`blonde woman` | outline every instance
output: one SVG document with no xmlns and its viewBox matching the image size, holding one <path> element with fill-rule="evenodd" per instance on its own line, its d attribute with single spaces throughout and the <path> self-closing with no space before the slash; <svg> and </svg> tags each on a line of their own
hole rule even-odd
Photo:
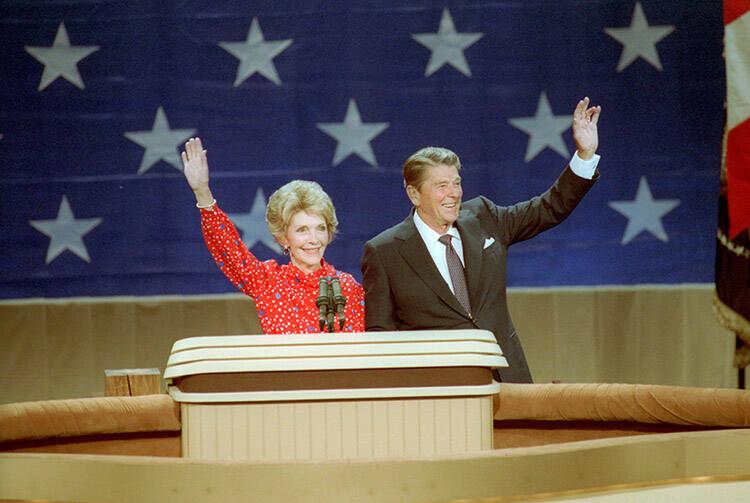
<svg viewBox="0 0 750 503">
<path fill-rule="evenodd" d="M 343 294 L 347 299 L 345 311 L 346 322 L 342 332 L 364 332 L 364 294 L 362 288 L 350 274 L 337 270 L 324 260 L 324 253 L 337 231 L 338 222 L 332 200 L 316 182 L 297 180 L 287 183 L 270 196 L 266 210 L 266 221 L 273 237 L 284 249 L 290 260 L 288 264 L 280 264 L 275 260 L 259 261 L 245 246 L 230 219 L 218 206 L 209 187 L 209 172 L 206 152 L 203 148 L 200 138 L 190 138 L 182 155 L 185 176 L 196 197 L 196 206 L 200 209 L 202 230 L 205 242 L 213 258 L 226 277 L 240 290 L 254 299 L 263 333 L 271 334 L 319 332 L 319 310 L 315 303 L 319 290 L 319 278 L 327 276 L 339 277 Z"/>
</svg>

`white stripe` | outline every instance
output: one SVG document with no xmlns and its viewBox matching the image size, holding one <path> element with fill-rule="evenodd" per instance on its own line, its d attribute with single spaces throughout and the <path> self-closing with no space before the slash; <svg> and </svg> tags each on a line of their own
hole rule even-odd
<svg viewBox="0 0 750 503">
<path fill-rule="evenodd" d="M 500 384 L 494 380 L 491 384 L 479 385 L 424 387 L 385 388 L 336 389 L 306 390 L 272 391 L 203 393 L 191 393 L 183 392 L 174 386 L 169 386 L 169 394 L 176 402 L 187 403 L 214 403 L 284 401 L 330 400 L 371 399 L 384 398 L 394 399 L 398 398 L 478 396 L 496 395 L 500 390 Z"/>
<path fill-rule="evenodd" d="M 749 11 L 725 27 L 725 48 L 728 110 L 727 115 L 727 131 L 732 129 L 750 118 L 750 13 Z"/>
</svg>

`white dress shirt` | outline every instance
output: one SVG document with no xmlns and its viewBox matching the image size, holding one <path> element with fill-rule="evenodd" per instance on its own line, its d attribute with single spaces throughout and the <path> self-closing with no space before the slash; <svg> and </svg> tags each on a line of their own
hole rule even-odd
<svg viewBox="0 0 750 503">
<path fill-rule="evenodd" d="M 440 234 L 436 232 L 431 228 L 422 220 L 417 211 L 415 210 L 413 220 L 415 225 L 432 259 L 441 275 L 453 294 L 455 294 L 450 276 L 447 262 L 445 245 L 439 242 Z M 592 179 L 601 156 L 595 154 L 590 160 L 582 160 L 575 152 L 569 164 L 572 171 L 581 178 Z M 451 243 L 465 268 L 462 242 L 460 234 L 455 226 L 451 226 L 447 233 L 453 236 Z"/>
<path fill-rule="evenodd" d="M 422 220 L 417 211 L 415 211 L 413 219 L 416 227 L 430 254 L 438 270 L 453 294 L 455 294 L 449 272 L 446 255 L 446 246 L 439 242 L 440 234 L 435 231 L 431 228 Z M 463 248 L 460 234 L 454 225 L 446 232 L 452 236 L 451 245 L 457 253 L 462 264 L 464 264 Z"/>
<path fill-rule="evenodd" d="M 600 156 L 596 154 L 589 160 L 584 160 L 577 156 L 577 152 L 575 152 L 569 164 L 572 171 L 581 178 L 592 179 L 595 173 L 600 157 Z"/>
</svg>

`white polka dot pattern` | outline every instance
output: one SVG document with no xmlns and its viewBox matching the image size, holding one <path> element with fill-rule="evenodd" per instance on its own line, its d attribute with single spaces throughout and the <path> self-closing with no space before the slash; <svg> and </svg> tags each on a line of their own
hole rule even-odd
<svg viewBox="0 0 750 503">
<path fill-rule="evenodd" d="M 319 312 L 315 302 L 318 292 L 318 279 L 324 276 L 337 276 L 340 280 L 343 294 L 348 298 L 345 310 L 346 320 L 343 332 L 364 332 L 364 290 L 349 273 L 336 271 L 334 267 L 323 260 L 321 269 L 313 273 L 306 274 L 291 263 L 280 265 L 274 260 L 260 261 L 248 250 L 231 221 L 215 204 L 212 211 L 201 209 L 201 225 L 204 239 L 209 251 L 222 272 L 236 287 L 255 300 L 261 326 L 265 334 L 320 333 L 318 322 Z"/>
</svg>

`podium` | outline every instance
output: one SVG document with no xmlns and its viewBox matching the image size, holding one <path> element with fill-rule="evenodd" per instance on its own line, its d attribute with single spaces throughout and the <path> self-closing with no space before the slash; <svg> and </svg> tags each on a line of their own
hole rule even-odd
<svg viewBox="0 0 750 503">
<path fill-rule="evenodd" d="M 182 455 L 187 458 L 262 461 L 329 460 L 425 456 L 476 452 L 493 448 L 492 396 L 500 391 L 491 369 L 508 366 L 492 333 L 482 330 L 443 330 L 339 334 L 269 335 L 198 337 L 175 341 L 164 374 L 171 397 L 180 404 L 182 420 Z"/>
</svg>

